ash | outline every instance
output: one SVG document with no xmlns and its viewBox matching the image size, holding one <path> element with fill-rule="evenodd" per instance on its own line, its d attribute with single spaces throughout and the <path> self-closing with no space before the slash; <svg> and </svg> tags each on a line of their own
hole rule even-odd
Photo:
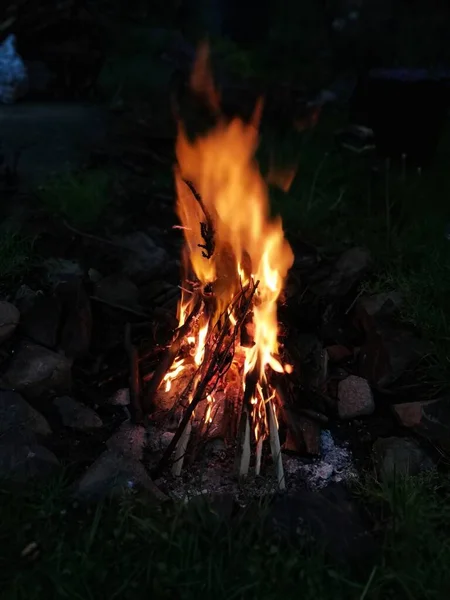
<svg viewBox="0 0 450 600">
<path fill-rule="evenodd" d="M 231 446 L 227 447 L 221 438 L 208 441 L 199 454 L 199 458 L 183 468 L 181 477 L 174 478 L 170 473 L 157 480 L 156 484 L 167 494 L 175 500 L 187 502 L 198 496 L 232 496 L 239 505 L 245 506 L 252 500 L 274 495 L 280 493 L 274 471 L 270 452 L 263 456 L 261 476 L 249 475 L 244 482 L 237 481 L 234 465 L 235 448 Z M 307 488 L 316 491 L 322 489 L 332 482 L 342 482 L 351 480 L 357 477 L 350 450 L 342 445 L 337 445 L 329 431 L 323 431 L 321 435 L 321 457 L 314 460 L 283 455 L 283 462 L 285 473 L 286 493 Z M 169 443 L 173 433 L 161 432 L 157 444 L 153 446 L 153 451 L 148 463 L 156 465 L 161 453 L 155 451 L 158 444 L 160 450 Z M 151 437 L 156 441 L 155 430 Z"/>
<path fill-rule="evenodd" d="M 301 459 L 288 459 L 284 461 L 285 470 L 292 474 L 296 473 L 298 477 L 302 479 L 308 488 L 315 491 L 322 489 L 332 482 L 343 482 L 357 479 L 357 472 L 353 463 L 351 452 L 345 445 L 337 445 L 329 430 L 324 430 L 321 434 L 321 457 L 307 464 Z"/>
</svg>

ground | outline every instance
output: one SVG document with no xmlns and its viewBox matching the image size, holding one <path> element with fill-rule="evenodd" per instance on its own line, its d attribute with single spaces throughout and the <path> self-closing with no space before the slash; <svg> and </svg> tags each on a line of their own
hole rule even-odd
<svg viewBox="0 0 450 600">
<path fill-rule="evenodd" d="M 0 109 L 0 123 L 4 123 L 0 244 L 0 297 L 4 318 L 0 320 L 0 470 L 5 479 L 0 487 L 1 523 L 0 579 L 6 598 L 175 597 L 284 598 L 441 599 L 450 588 L 448 512 L 449 348 L 449 217 L 448 213 L 450 130 L 446 122 L 436 156 L 427 169 L 339 148 L 335 133 L 349 122 L 345 99 L 324 106 L 315 127 L 299 106 L 298 97 L 312 98 L 331 79 L 316 46 L 324 44 L 322 36 L 306 38 L 302 51 L 315 57 L 305 65 L 298 56 L 284 60 L 282 74 L 274 56 L 242 50 L 223 40 L 213 40 L 218 68 L 222 68 L 230 106 L 246 110 L 262 83 L 270 90 L 257 159 L 266 174 L 274 164 L 296 174 L 289 191 L 270 186 L 271 211 L 281 215 L 296 257 L 279 317 L 287 330 L 286 347 L 301 368 L 291 382 L 305 428 L 293 452 L 307 455 L 305 465 L 318 465 L 323 446 L 322 427 L 351 449 L 360 478 L 341 484 L 335 471 L 332 485 L 312 492 L 302 486 L 290 494 L 238 502 L 227 493 L 189 501 L 160 501 L 142 464 L 149 465 L 146 447 L 117 445 L 116 433 L 128 427 L 129 403 L 118 393 L 128 386 L 128 362 L 123 346 L 124 327 L 131 322 L 134 342 L 149 359 L 144 363 L 149 372 L 159 357 L 153 351 L 167 341 L 178 297 L 180 236 L 171 228 L 175 222 L 172 174 L 174 133 L 168 98 L 180 76 L 160 48 L 184 67 L 180 38 L 169 31 L 134 26 L 108 58 L 95 102 L 71 104 L 28 101 Z M 284 76 L 302 84 L 284 96 L 276 78 Z M 118 480 L 124 485 L 113 500 L 102 493 Z M 279 53 L 287 44 L 288 34 L 275 39 Z M 14 152 L 21 152 L 16 170 Z"/>
</svg>

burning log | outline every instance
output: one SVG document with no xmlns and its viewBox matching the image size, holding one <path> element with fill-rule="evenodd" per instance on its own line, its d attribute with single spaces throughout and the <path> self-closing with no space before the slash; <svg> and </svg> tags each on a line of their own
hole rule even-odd
<svg viewBox="0 0 450 600">
<path fill-rule="evenodd" d="M 190 402 L 184 413 L 179 426 L 174 436 L 162 457 L 153 474 L 155 478 L 160 475 L 168 463 L 173 452 L 177 448 L 178 461 L 185 454 L 181 452 L 188 436 L 185 431 L 196 407 L 206 396 L 208 385 L 211 393 L 217 385 L 218 379 L 224 372 L 230 360 L 230 352 L 234 345 L 241 327 L 260 282 L 256 282 L 252 288 L 242 310 L 241 318 L 236 323 L 229 339 L 227 339 L 230 329 L 232 311 L 228 311 L 225 318 L 225 323 L 222 327 L 213 349 L 204 354 L 211 354 L 203 362 L 193 380 L 193 384 L 198 380 Z M 241 295 L 246 294 L 244 289 L 232 305 L 240 303 Z"/>
</svg>

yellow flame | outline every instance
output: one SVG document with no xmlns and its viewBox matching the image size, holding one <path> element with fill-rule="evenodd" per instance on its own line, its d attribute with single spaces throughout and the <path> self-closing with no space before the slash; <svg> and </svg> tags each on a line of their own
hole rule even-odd
<svg viewBox="0 0 450 600">
<path fill-rule="evenodd" d="M 177 199 L 177 210 L 186 244 L 183 259 L 185 273 L 193 272 L 202 285 L 213 284 L 217 311 L 210 317 L 215 321 L 229 305 L 232 298 L 252 279 L 259 282 L 253 310 L 253 347 L 245 350 L 245 375 L 258 366 L 260 381 L 266 382 L 267 368 L 282 374 L 285 369 L 278 359 L 278 337 L 277 304 L 287 273 L 293 262 L 293 252 L 284 237 L 281 219 L 270 217 L 268 190 L 254 157 L 258 142 L 258 131 L 256 126 L 261 114 L 261 103 L 257 104 L 251 124 L 237 118 L 229 120 L 220 115 L 219 95 L 215 91 L 209 65 L 207 47 L 203 46 L 198 55 L 191 80 L 191 85 L 196 94 L 202 96 L 216 112 L 217 124 L 208 133 L 193 140 L 188 137 L 183 124 L 179 121 L 176 145 L 177 166 L 175 172 Z M 206 259 L 199 245 L 204 243 L 199 226 L 206 221 L 205 213 L 187 185 L 185 180 L 191 181 L 201 197 L 209 219 L 213 221 L 215 249 L 212 257 Z M 260 385 L 252 402 L 254 408 L 255 436 L 262 435 L 265 418 L 265 403 L 263 391 Z M 207 336 L 211 323 L 203 321 L 196 332 L 193 356 L 198 367 L 203 361 Z M 179 309 L 179 323 L 183 324 L 191 307 L 192 296 L 183 289 Z M 231 315 L 231 323 L 236 324 L 236 315 Z M 206 421 L 211 417 L 210 401 Z"/>
</svg>

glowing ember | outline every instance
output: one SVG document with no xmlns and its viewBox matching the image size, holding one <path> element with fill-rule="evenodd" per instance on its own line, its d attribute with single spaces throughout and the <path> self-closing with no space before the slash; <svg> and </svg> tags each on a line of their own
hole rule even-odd
<svg viewBox="0 0 450 600">
<path fill-rule="evenodd" d="M 214 88 L 209 68 L 207 46 L 200 49 L 191 80 L 191 88 L 205 100 L 217 116 L 216 126 L 205 135 L 192 141 L 188 137 L 182 122 L 178 122 L 178 134 L 176 146 L 177 165 L 175 172 L 177 195 L 177 211 L 185 241 L 183 264 L 182 296 L 178 312 L 179 326 L 183 326 L 193 310 L 199 291 L 204 300 L 202 311 L 195 326 L 185 341 L 191 349 L 175 360 L 163 380 L 166 392 L 191 360 L 200 368 L 208 355 L 208 342 L 217 332 L 222 318 L 227 315 L 232 326 L 236 326 L 240 317 L 233 301 L 245 287 L 257 285 L 246 330 L 252 339 L 250 347 L 241 347 L 238 341 L 233 347 L 233 364 L 240 368 L 243 397 L 251 391 L 251 397 L 247 399 L 252 431 L 257 445 L 257 472 L 261 458 L 262 441 L 271 435 L 270 422 L 276 425 L 276 394 L 270 383 L 270 373 L 292 372 L 291 365 L 283 365 L 279 357 L 277 304 L 287 273 L 293 262 L 293 252 L 284 237 L 281 220 L 270 217 L 268 190 L 254 157 L 258 142 L 258 128 L 261 106 L 257 104 L 252 121 L 247 124 L 237 117 L 229 121 L 219 114 L 219 95 Z M 213 391 L 203 394 L 206 401 L 203 422 L 210 423 L 213 419 L 215 396 Z M 213 239 L 208 247 L 208 235 Z"/>
</svg>

